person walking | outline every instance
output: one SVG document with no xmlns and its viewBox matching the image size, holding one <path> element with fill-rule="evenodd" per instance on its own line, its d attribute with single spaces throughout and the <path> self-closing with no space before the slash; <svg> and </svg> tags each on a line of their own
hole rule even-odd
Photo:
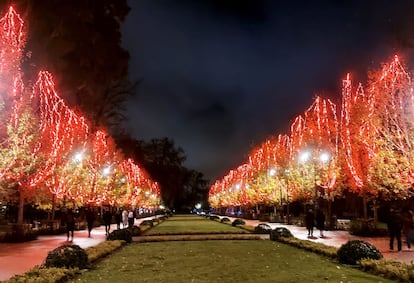
<svg viewBox="0 0 414 283">
<path fill-rule="evenodd" d="M 74 238 L 75 221 L 75 217 L 74 213 L 72 209 L 68 209 L 66 217 L 67 239 L 68 242 L 72 242 Z"/>
<path fill-rule="evenodd" d="M 405 215 L 403 221 L 403 231 L 406 238 L 406 241 L 408 250 L 411 250 L 411 244 L 414 244 L 414 214 L 412 210 L 408 210 L 408 211 Z"/>
<path fill-rule="evenodd" d="M 105 227 L 105 231 L 106 235 L 109 235 L 111 222 L 112 222 L 112 214 L 109 208 L 106 208 L 103 214 L 103 220 Z"/>
<path fill-rule="evenodd" d="M 319 229 L 320 233 L 320 237 L 322 238 L 324 237 L 323 230 L 324 232 L 325 216 L 322 210 L 320 209 L 318 209 L 316 215 L 316 228 Z"/>
<path fill-rule="evenodd" d="M 123 228 L 126 228 L 128 224 L 128 212 L 125 208 L 122 212 L 122 218 Z"/>
<path fill-rule="evenodd" d="M 390 211 L 388 218 L 387 225 L 388 230 L 390 239 L 389 240 L 389 247 L 391 251 L 394 250 L 394 239 L 398 240 L 397 241 L 397 247 L 398 251 L 401 251 L 402 247 L 401 233 L 402 227 L 402 218 L 398 210 L 391 208 Z"/>
<path fill-rule="evenodd" d="M 308 237 L 313 237 L 313 229 L 315 224 L 315 220 L 314 213 L 312 209 L 309 209 L 307 213 L 306 214 L 305 218 L 305 222 L 308 233 Z"/>
<path fill-rule="evenodd" d="M 134 224 L 134 212 L 131 210 L 129 210 L 128 215 L 128 227 L 132 227 Z"/>
<path fill-rule="evenodd" d="M 93 210 L 93 208 L 89 207 L 86 210 L 86 217 L 88 233 L 88 237 L 91 237 L 91 232 L 94 226 L 95 218 L 95 214 Z"/>
<path fill-rule="evenodd" d="M 122 214 L 120 210 L 121 209 L 118 209 L 115 214 L 115 220 L 117 227 L 118 231 L 120 229 L 122 220 Z"/>
</svg>

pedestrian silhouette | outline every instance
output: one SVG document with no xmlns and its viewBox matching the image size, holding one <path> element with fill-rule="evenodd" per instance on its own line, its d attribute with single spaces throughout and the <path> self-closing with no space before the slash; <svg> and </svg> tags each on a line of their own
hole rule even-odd
<svg viewBox="0 0 414 283">
<path fill-rule="evenodd" d="M 402 225 L 402 218 L 398 210 L 391 208 L 388 217 L 387 226 L 389 234 L 390 239 L 389 240 L 389 246 L 390 250 L 394 250 L 394 239 L 398 240 L 397 241 L 397 247 L 398 251 L 401 251 L 402 247 L 401 235 Z"/>
<path fill-rule="evenodd" d="M 308 233 L 308 237 L 313 237 L 313 229 L 315 224 L 315 220 L 314 213 L 312 209 L 309 209 L 307 213 L 306 214 L 305 218 L 305 222 Z"/>
<path fill-rule="evenodd" d="M 67 212 L 66 219 L 67 237 L 67 241 L 73 241 L 74 237 L 75 221 L 75 215 L 72 209 L 69 209 Z"/>
<path fill-rule="evenodd" d="M 86 217 L 88 232 L 88 237 L 91 237 L 91 232 L 94 226 L 95 218 L 95 214 L 92 208 L 88 207 L 86 211 Z"/>
<path fill-rule="evenodd" d="M 103 219 L 105 227 L 105 231 L 106 235 L 109 235 L 111 222 L 112 222 L 112 214 L 109 209 L 106 209 L 103 215 Z"/>
<path fill-rule="evenodd" d="M 324 232 L 325 220 L 325 216 L 322 210 L 320 209 L 317 210 L 316 219 L 316 228 L 320 230 L 320 237 L 324 237 L 323 230 Z"/>
<path fill-rule="evenodd" d="M 122 214 L 120 210 L 121 209 L 118 209 L 115 214 L 115 220 L 117 227 L 117 229 L 120 229 L 122 220 Z"/>
<path fill-rule="evenodd" d="M 407 246 L 408 250 L 411 250 L 411 244 L 414 244 L 414 214 L 412 210 L 408 210 L 403 219 L 403 231 L 405 235 L 406 239 Z"/>
</svg>

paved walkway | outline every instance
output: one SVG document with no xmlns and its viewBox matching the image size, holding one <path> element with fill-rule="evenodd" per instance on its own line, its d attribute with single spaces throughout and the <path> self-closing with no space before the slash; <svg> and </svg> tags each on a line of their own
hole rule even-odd
<svg viewBox="0 0 414 283">
<path fill-rule="evenodd" d="M 49 251 L 61 245 L 66 244 L 66 234 L 59 234 L 61 235 L 39 236 L 37 240 L 21 243 L 0 243 L 0 281 L 8 279 L 16 274 L 21 274 L 32 269 L 35 265 L 39 265 L 43 263 Z M 339 247 L 349 240 L 360 239 L 371 243 L 377 247 L 383 254 L 386 259 L 399 261 L 411 264 L 414 262 L 414 251 L 389 252 L 388 247 L 388 238 L 384 237 L 372 238 L 358 237 L 351 235 L 346 231 L 341 231 L 337 230 L 324 232 L 325 238 L 318 237 L 308 238 L 306 228 L 302 227 L 277 223 L 262 222 L 257 220 L 245 220 L 247 225 L 256 226 L 261 223 L 265 223 L 269 225 L 274 229 L 276 227 L 285 227 L 290 230 L 295 237 L 321 243 L 332 246 Z M 94 246 L 106 240 L 104 225 L 93 229 L 91 235 L 91 239 L 87 235 L 87 230 L 75 231 L 73 244 L 76 244 L 83 248 Z M 139 225 L 142 221 L 153 218 L 149 217 L 135 220 L 135 225 Z M 314 235 L 319 237 L 319 231 L 315 230 Z M 114 224 L 111 227 L 111 231 L 117 228 Z M 236 218 L 229 217 L 232 221 Z"/>
<path fill-rule="evenodd" d="M 325 244 L 330 246 L 339 247 L 350 240 L 362 240 L 373 244 L 383 255 L 385 259 L 398 261 L 410 264 L 414 264 L 414 250 L 408 252 L 404 237 L 403 235 L 403 249 L 400 253 L 396 251 L 397 247 L 396 240 L 394 246 L 395 251 L 389 251 L 389 237 L 360 237 L 351 235 L 348 231 L 336 230 L 328 231 L 324 231 L 324 238 L 319 238 L 320 232 L 316 228 L 314 231 L 314 237 L 308 239 L 306 228 L 294 225 L 289 225 L 277 223 L 273 223 L 256 220 L 245 220 L 246 224 L 255 227 L 261 223 L 269 224 L 273 229 L 276 227 L 285 227 L 290 230 L 293 235 L 297 238 Z M 227 217 L 232 221 L 237 218 Z"/>
<path fill-rule="evenodd" d="M 13 276 L 13 275 L 25 273 L 37 265 L 41 265 L 47 257 L 48 252 L 61 245 L 68 244 L 66 234 L 40 236 L 35 240 L 29 242 L 17 243 L 0 243 L 0 281 L 6 280 Z M 72 243 L 78 245 L 83 248 L 94 246 L 106 240 L 105 228 L 102 224 L 102 226 L 94 228 L 91 233 L 91 237 L 89 239 L 87 230 L 74 231 L 74 239 Z M 152 219 L 152 217 L 135 219 L 135 225 L 139 226 L 141 222 L 148 219 Z M 112 224 L 110 232 L 116 229 L 116 224 Z"/>
</svg>

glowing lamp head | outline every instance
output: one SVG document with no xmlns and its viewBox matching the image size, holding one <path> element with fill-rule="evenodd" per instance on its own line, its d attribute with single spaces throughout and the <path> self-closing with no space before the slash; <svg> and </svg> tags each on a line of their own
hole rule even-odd
<svg viewBox="0 0 414 283">
<path fill-rule="evenodd" d="M 276 169 L 272 168 L 269 170 L 269 176 L 275 176 L 276 172 Z"/>
<path fill-rule="evenodd" d="M 83 153 L 81 152 L 77 153 L 76 153 L 73 158 L 74 161 L 77 162 L 81 162 L 83 158 Z"/>
<path fill-rule="evenodd" d="M 328 162 L 330 158 L 330 154 L 325 152 L 321 154 L 320 157 L 321 162 L 324 163 Z"/>
<path fill-rule="evenodd" d="M 304 151 L 306 152 L 301 153 L 299 157 L 299 161 L 302 163 L 304 163 L 308 161 L 310 159 L 311 155 L 309 151 Z"/>
<path fill-rule="evenodd" d="M 107 167 L 105 167 L 102 172 L 103 175 L 106 176 L 111 173 L 111 167 L 109 166 Z"/>
</svg>

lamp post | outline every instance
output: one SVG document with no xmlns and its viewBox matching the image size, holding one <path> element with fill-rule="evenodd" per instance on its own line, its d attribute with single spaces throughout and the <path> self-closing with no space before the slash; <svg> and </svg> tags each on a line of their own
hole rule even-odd
<svg viewBox="0 0 414 283">
<path fill-rule="evenodd" d="M 316 209 L 318 208 L 317 197 L 317 174 L 318 174 L 317 170 L 320 166 L 321 165 L 322 167 L 329 161 L 331 157 L 329 153 L 327 152 L 322 152 L 318 155 L 313 156 L 311 152 L 310 151 L 306 151 L 301 153 L 299 157 L 299 161 L 302 163 L 306 163 L 309 161 L 311 162 L 313 171 L 314 198 L 313 203 L 314 201 L 314 213 L 316 213 Z"/>
<path fill-rule="evenodd" d="M 273 178 L 275 176 L 277 171 L 276 170 L 275 168 L 270 168 L 268 172 L 267 177 L 269 177 Z M 276 205 L 272 206 L 274 207 L 273 216 L 273 221 L 276 221 L 276 217 L 277 213 L 276 209 Z M 275 188 L 273 187 L 273 183 L 272 185 L 272 193 Z M 273 182 L 273 180 L 272 178 L 272 182 Z M 267 182 L 268 184 L 270 183 L 268 182 Z M 281 200 L 280 201 L 281 203 Z"/>
</svg>

